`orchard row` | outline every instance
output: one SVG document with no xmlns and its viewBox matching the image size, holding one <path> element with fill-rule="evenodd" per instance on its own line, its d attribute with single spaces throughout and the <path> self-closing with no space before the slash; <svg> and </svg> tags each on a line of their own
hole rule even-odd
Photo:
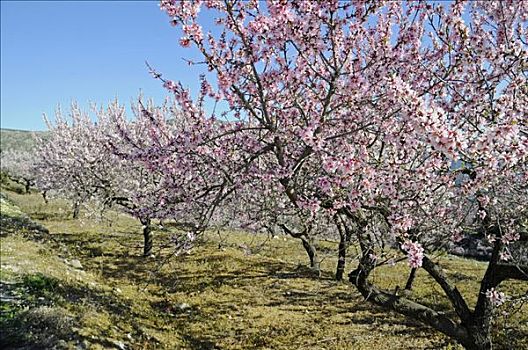
<svg viewBox="0 0 528 350">
<path fill-rule="evenodd" d="M 77 202 L 95 200 L 104 208 L 116 205 L 142 221 L 147 232 L 151 219 L 173 219 L 189 234 L 176 243 L 179 250 L 189 249 L 195 236 L 212 227 L 227 226 L 287 235 L 300 239 L 315 270 L 320 266 L 314 239 L 323 233 L 338 238 L 336 279 L 343 278 L 347 246 L 356 243 L 362 253 L 349 275 L 350 282 L 370 301 L 420 321 L 459 341 L 467 349 L 492 349 L 490 332 L 494 306 L 505 301 L 498 285 L 506 279 L 528 280 L 528 268 L 513 257 L 509 247 L 526 233 L 528 213 L 528 101 L 527 2 L 519 1 L 456 2 L 441 4 L 424 2 L 330 1 L 168 1 L 160 5 L 183 35 L 179 43 L 200 53 L 209 73 L 200 77 L 201 87 L 196 96 L 182 85 L 150 69 L 175 98 L 160 107 L 139 99 L 133 107 L 135 119 L 126 119 L 125 108 L 116 102 L 97 110 L 97 123 L 74 105 L 68 118 L 59 114 L 55 123 L 49 123 L 51 134 L 35 155 L 36 184 L 41 190 L 59 193 Z M 491 248 L 487 270 L 481 281 L 475 308 L 471 308 L 432 254 L 469 235 L 480 236 Z M 450 302 L 457 316 L 450 316 L 429 306 L 375 286 L 369 277 L 374 269 L 403 259 L 408 260 L 410 286 L 416 269 L 426 270 Z M 215 16 L 216 29 L 206 33 L 200 26 L 204 16 Z M 152 243 L 145 232 L 145 254 L 149 254 Z"/>
</svg>

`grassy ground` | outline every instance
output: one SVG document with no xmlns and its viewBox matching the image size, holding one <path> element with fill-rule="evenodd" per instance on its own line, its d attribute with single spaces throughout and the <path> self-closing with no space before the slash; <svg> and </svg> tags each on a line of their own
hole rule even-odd
<svg viewBox="0 0 528 350">
<path fill-rule="evenodd" d="M 323 260 L 323 276 L 317 279 L 304 266 L 307 259 L 299 242 L 288 238 L 271 239 L 263 245 L 265 238 L 242 233 L 221 234 L 211 233 L 188 255 L 170 258 L 170 247 L 162 245 L 168 241 L 168 232 L 156 231 L 156 258 L 141 258 L 141 237 L 139 224 L 127 216 L 113 214 L 110 221 L 72 220 L 66 202 L 52 201 L 47 206 L 37 194 L 23 195 L 8 191 L 9 201 L 3 201 L 2 214 L 17 218 L 25 217 L 22 211 L 50 230 L 49 234 L 21 229 L 16 233 L 3 234 L 1 244 L 1 321 L 2 333 L 0 348 L 113 349 L 381 349 L 458 349 L 457 345 L 437 332 L 398 315 L 386 312 L 368 303 L 347 283 L 332 281 L 335 262 L 334 253 Z M 528 348 L 528 311 L 526 306 L 511 318 L 496 339 L 499 347 L 505 349 Z M 441 261 L 448 269 L 463 266 L 464 273 L 451 274 L 460 281 L 459 288 L 474 303 L 475 299 L 470 297 L 484 268 L 483 263 L 444 256 Z M 420 270 L 413 297 L 423 302 L 447 306 L 439 290 Z M 390 287 L 405 284 L 404 265 L 380 270 L 374 277 L 377 282 Z M 526 289 L 526 284 L 509 283 L 506 290 L 515 294 Z M 334 243 L 323 242 L 321 249 L 336 249 Z"/>
</svg>

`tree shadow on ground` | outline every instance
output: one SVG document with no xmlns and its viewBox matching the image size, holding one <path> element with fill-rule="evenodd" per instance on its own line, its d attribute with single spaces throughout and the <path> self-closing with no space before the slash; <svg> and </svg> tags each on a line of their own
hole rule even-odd
<svg viewBox="0 0 528 350">
<path fill-rule="evenodd" d="M 183 338 L 189 347 L 189 349 L 202 350 L 208 350 L 219 349 L 214 342 L 202 337 L 193 336 L 188 334 L 183 336 Z"/>
<path fill-rule="evenodd" d="M 220 252 L 176 257 L 167 268 L 159 268 L 159 261 L 144 258 L 140 256 L 130 256 L 126 249 L 110 249 L 104 246 L 105 242 L 102 237 L 95 238 L 89 237 L 80 238 L 80 234 L 54 234 L 59 241 L 77 249 L 86 259 L 82 261 L 87 270 L 101 273 L 101 278 L 118 280 L 126 278 L 136 284 L 159 284 L 166 293 L 198 293 L 227 286 L 243 290 L 260 284 L 268 290 L 272 291 L 266 300 L 258 301 L 257 306 L 280 308 L 293 311 L 318 309 L 324 315 L 328 308 L 328 315 L 343 315 L 342 325 L 390 326 L 392 334 L 405 336 L 410 332 L 404 328 L 411 328 L 414 337 L 427 339 L 434 331 L 422 324 L 387 311 L 365 301 L 351 285 L 349 293 L 335 288 L 339 282 L 332 281 L 329 275 L 318 279 L 309 268 L 296 266 L 292 263 L 274 261 L 270 259 L 264 261 L 240 255 L 224 255 Z M 185 329 L 185 324 L 202 322 L 211 315 L 202 314 L 198 308 L 192 308 L 188 311 L 179 309 L 170 300 L 150 302 L 150 307 L 159 317 L 182 327 L 180 334 L 191 349 L 216 349 L 215 338 L 206 338 Z M 72 302 L 88 301 L 113 314 L 133 314 L 130 305 L 116 297 L 91 290 L 70 288 L 68 291 L 62 290 Z M 222 302 L 214 300 L 204 302 L 203 307 L 215 310 L 215 314 L 221 315 L 241 312 L 233 302 Z M 293 290 L 286 282 L 306 282 L 315 280 L 324 282 L 318 286 L 318 291 L 303 290 L 298 286 Z M 195 263 L 192 269 L 178 270 L 178 264 L 184 259 Z M 107 257 L 110 265 L 100 270 L 100 263 L 90 258 Z M 526 337 L 522 332 L 515 336 Z M 438 309 L 438 304 L 431 305 Z M 228 266 L 224 263 L 229 260 Z"/>
<path fill-rule="evenodd" d="M 31 218 L 35 220 L 46 221 L 62 221 L 75 220 L 74 218 L 73 220 L 71 213 L 65 212 L 46 212 L 36 211 L 34 212 L 28 212 L 28 214 Z"/>
</svg>

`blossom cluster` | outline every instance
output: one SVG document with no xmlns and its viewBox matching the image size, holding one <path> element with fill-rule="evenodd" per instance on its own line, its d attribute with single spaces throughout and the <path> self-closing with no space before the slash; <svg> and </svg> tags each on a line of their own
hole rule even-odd
<svg viewBox="0 0 528 350">
<path fill-rule="evenodd" d="M 496 290 L 494 287 L 486 291 L 486 296 L 493 305 L 497 307 L 505 303 L 506 301 L 506 297 L 504 293 Z"/>
<path fill-rule="evenodd" d="M 410 267 L 415 268 L 421 267 L 423 259 L 424 250 L 420 243 L 408 241 L 404 242 L 401 247 L 408 255 L 408 259 Z"/>
<path fill-rule="evenodd" d="M 492 2 L 454 2 L 448 6 L 423 2 L 373 2 L 366 6 L 353 2 L 271 1 L 264 6 L 258 2 L 222 1 L 161 1 L 161 8 L 183 35 L 182 45 L 196 48 L 202 55 L 209 71 L 218 78 L 217 88 L 208 83 L 195 102 L 178 83 L 165 83 L 182 109 L 194 113 L 193 127 L 201 128 L 210 118 L 201 107 L 206 96 L 221 97 L 229 106 L 221 128 L 202 130 L 200 152 L 211 152 L 216 156 L 214 165 L 227 170 L 230 176 L 214 175 L 237 190 L 238 202 L 256 209 L 249 216 L 257 225 L 260 221 L 288 217 L 288 222 L 303 222 L 298 229 L 303 230 L 322 222 L 332 222 L 335 215 L 343 215 L 354 221 L 357 214 L 384 218 L 376 229 L 378 240 L 392 242 L 414 240 L 406 245 L 412 266 L 420 266 L 422 251 L 443 245 L 446 240 L 460 240 L 462 231 L 491 230 L 491 223 L 500 222 L 503 245 L 518 240 L 522 224 L 515 218 L 526 213 L 527 189 L 522 185 L 528 177 L 527 91 L 523 63 L 527 61 L 525 16 L 527 11 L 526 2 L 514 2 L 503 8 Z M 220 31 L 205 33 L 200 23 L 201 14 L 214 16 Z M 272 208 L 251 193 L 251 188 L 259 189 L 278 206 Z M 500 27 L 512 30 L 492 30 Z"/>
</svg>

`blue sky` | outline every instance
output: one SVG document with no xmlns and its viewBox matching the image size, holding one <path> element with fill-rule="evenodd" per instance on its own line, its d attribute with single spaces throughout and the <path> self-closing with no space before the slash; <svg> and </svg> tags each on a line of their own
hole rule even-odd
<svg viewBox="0 0 528 350">
<path fill-rule="evenodd" d="M 198 61 L 204 60 L 195 48 L 186 49 L 179 46 L 180 32 L 169 24 L 169 17 L 159 9 L 159 1 L 0 1 L 1 27 L 1 127 L 28 130 L 46 130 L 42 116 L 45 112 L 52 119 L 59 103 L 63 111 L 67 111 L 71 101 L 76 101 L 87 110 L 91 102 L 104 105 L 118 97 L 120 102 L 128 105 L 141 91 L 145 97 L 150 97 L 160 104 L 168 94 L 159 81 L 154 79 L 148 72 L 145 60 L 166 78 L 181 82 L 195 93 L 199 90 L 199 73 L 207 73 L 204 66 L 189 66 L 182 58 Z M 213 24 L 210 12 L 203 12 L 200 21 L 205 30 L 219 31 Z M 216 110 L 225 110 L 226 106 L 220 105 Z M 212 101 L 207 107 L 213 108 Z"/>
<path fill-rule="evenodd" d="M 168 16 L 160 10 L 157 1 L 85 1 L 57 2 L 47 1 L 1 1 L 1 127 L 28 130 L 46 130 L 41 113 L 52 117 L 58 103 L 65 111 L 72 100 L 78 101 L 81 106 L 88 107 L 90 102 L 105 104 L 117 97 L 121 103 L 128 103 L 142 91 L 145 97 L 152 97 L 157 102 L 162 102 L 167 95 L 160 82 L 151 77 L 145 65 L 145 59 L 167 78 L 180 81 L 194 91 L 198 90 L 198 77 L 205 67 L 189 67 L 182 58 L 192 59 L 199 56 L 190 49 L 181 48 L 178 43 L 180 32 L 170 25 Z"/>
</svg>

